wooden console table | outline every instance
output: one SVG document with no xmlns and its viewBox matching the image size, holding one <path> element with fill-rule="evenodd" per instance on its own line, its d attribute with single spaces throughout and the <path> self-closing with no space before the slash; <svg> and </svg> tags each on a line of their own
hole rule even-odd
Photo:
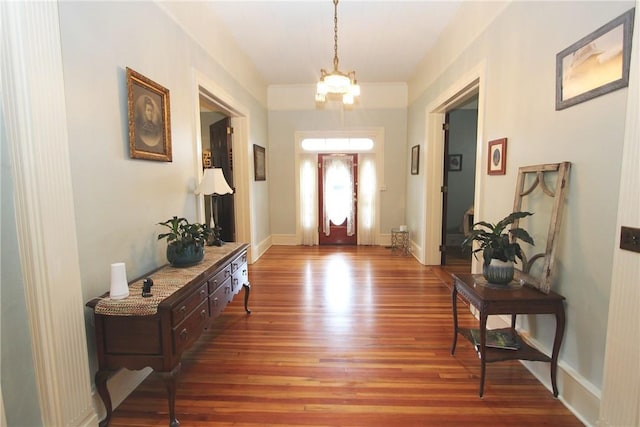
<svg viewBox="0 0 640 427">
<path fill-rule="evenodd" d="M 149 366 L 163 377 L 167 390 L 169 409 L 169 426 L 176 427 L 180 424 L 175 415 L 176 382 L 181 365 L 181 356 L 232 300 L 241 288 L 245 288 L 244 303 L 246 312 L 251 313 L 247 305 L 250 292 L 247 262 L 247 244 L 227 243 L 221 247 L 205 247 L 205 259 L 200 264 L 186 268 L 163 267 L 129 284 L 130 296 L 120 300 L 111 300 L 108 293 L 85 304 L 94 310 L 95 331 L 99 369 L 95 377 L 96 388 L 105 405 L 106 417 L 99 423 L 101 427 L 109 425 L 112 413 L 112 404 L 107 385 L 107 379 L 113 371 L 122 368 L 138 370 Z M 142 281 L 148 276 L 155 282 L 151 289 L 152 297 L 142 298 Z"/>
<path fill-rule="evenodd" d="M 454 325 L 454 330 L 451 354 L 455 352 L 458 333 L 465 337 L 474 345 L 472 330 L 458 327 L 457 311 L 457 299 L 458 295 L 479 310 L 479 331 L 480 343 L 476 347 L 480 357 L 481 365 L 481 372 L 479 390 L 479 397 L 483 396 L 486 363 L 510 360 L 525 360 L 550 362 L 551 379 L 554 397 L 558 397 L 558 390 L 556 382 L 558 355 L 563 337 L 565 324 L 564 297 L 554 292 L 546 294 L 526 285 L 504 289 L 497 289 L 480 284 L 484 280 L 481 275 L 459 274 L 453 276 L 453 283 L 451 299 Z M 507 328 L 512 334 L 517 335 L 515 328 L 516 314 L 554 314 L 556 318 L 556 329 L 551 358 L 542 353 L 519 338 L 522 346 L 517 350 L 486 348 L 486 326 L 488 315 L 499 315 L 501 314 L 511 314 L 511 328 Z"/>
</svg>

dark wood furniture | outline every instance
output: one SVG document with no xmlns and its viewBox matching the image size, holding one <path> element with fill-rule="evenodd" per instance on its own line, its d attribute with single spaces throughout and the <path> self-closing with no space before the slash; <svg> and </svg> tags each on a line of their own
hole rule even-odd
<svg viewBox="0 0 640 427">
<path fill-rule="evenodd" d="M 244 303 L 246 312 L 251 313 L 247 305 L 250 292 L 247 262 L 247 244 L 227 243 L 221 247 L 207 247 L 204 261 L 196 266 L 184 268 L 163 267 L 145 276 L 153 279 L 154 285 L 150 292 L 155 296 L 148 298 L 142 298 L 142 278 L 130 283 L 130 296 L 121 300 L 110 300 L 108 293 L 88 302 L 87 306 L 94 309 L 95 331 L 99 369 L 95 376 L 96 388 L 104 403 L 107 413 L 100 426 L 108 426 L 112 413 L 112 405 L 107 385 L 107 379 L 113 371 L 122 368 L 138 370 L 149 366 L 163 377 L 167 389 L 169 408 L 170 426 L 174 427 L 179 425 L 175 412 L 176 380 L 181 366 L 181 356 L 200 336 L 202 332 L 219 315 L 241 289 L 245 288 Z"/>
<path fill-rule="evenodd" d="M 457 301 L 458 295 L 479 311 L 479 329 L 480 343 L 476 347 L 480 357 L 481 371 L 479 390 L 479 396 L 483 397 L 486 363 L 496 362 L 508 360 L 525 360 L 550 362 L 551 379 L 554 397 L 559 396 L 556 381 L 558 355 L 563 337 L 565 324 L 564 297 L 552 291 L 547 294 L 541 292 L 527 285 L 499 289 L 481 284 L 482 275 L 460 274 L 454 274 L 451 299 L 454 326 L 454 330 L 451 354 L 455 352 L 458 333 L 474 344 L 474 340 L 470 329 L 458 327 L 457 308 Z M 515 326 L 517 314 L 554 314 L 556 318 L 556 329 L 551 358 L 542 353 L 522 340 L 521 347 L 516 350 L 490 348 L 486 347 L 486 327 L 488 315 L 511 314 L 511 333 L 516 334 Z"/>
</svg>

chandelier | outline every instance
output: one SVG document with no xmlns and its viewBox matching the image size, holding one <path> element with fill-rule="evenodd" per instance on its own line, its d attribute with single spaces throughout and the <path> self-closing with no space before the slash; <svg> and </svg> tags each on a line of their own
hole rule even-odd
<svg viewBox="0 0 640 427">
<path fill-rule="evenodd" d="M 337 96 L 342 96 L 342 102 L 349 105 L 354 103 L 354 98 L 360 95 L 360 87 L 357 83 L 355 76 L 355 71 L 350 71 L 346 73 L 341 72 L 338 68 L 339 61 L 338 56 L 338 45 L 337 8 L 339 0 L 333 0 L 334 6 L 334 53 L 333 64 L 334 68 L 332 72 L 328 73 L 325 69 L 321 69 L 321 77 L 317 85 L 317 90 L 315 98 L 317 102 L 324 103 L 328 97 Z"/>
</svg>

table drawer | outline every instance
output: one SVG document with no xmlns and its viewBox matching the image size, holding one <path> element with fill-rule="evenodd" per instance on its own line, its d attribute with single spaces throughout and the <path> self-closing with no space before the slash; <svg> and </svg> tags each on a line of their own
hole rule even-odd
<svg viewBox="0 0 640 427">
<path fill-rule="evenodd" d="M 209 310 L 211 319 L 213 319 L 222 313 L 222 312 L 230 301 L 231 291 L 231 278 L 228 278 L 214 293 L 209 296 Z"/>
<path fill-rule="evenodd" d="M 235 295 L 239 293 L 243 286 L 248 283 L 248 275 L 247 264 L 245 263 L 239 265 L 237 271 L 233 275 L 231 281 L 231 290 L 230 299 Z"/>
<path fill-rule="evenodd" d="M 185 321 L 176 328 L 173 328 L 173 345 L 175 354 L 178 355 L 192 344 L 201 334 L 207 323 L 208 317 L 208 305 L 206 301 L 203 301 L 185 320 Z"/>
<path fill-rule="evenodd" d="M 204 282 L 189 296 L 182 301 L 175 307 L 172 310 L 172 326 L 174 327 L 184 321 L 194 309 L 207 299 L 208 294 L 207 283 Z"/>
<path fill-rule="evenodd" d="M 229 264 L 217 273 L 210 279 L 208 281 L 209 286 L 208 291 L 210 295 L 217 290 L 223 283 L 226 280 L 231 276 L 231 265 Z"/>
</svg>

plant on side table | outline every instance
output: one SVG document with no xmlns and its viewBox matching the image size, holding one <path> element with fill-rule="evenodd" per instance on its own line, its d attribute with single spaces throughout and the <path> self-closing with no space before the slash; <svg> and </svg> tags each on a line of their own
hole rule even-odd
<svg viewBox="0 0 640 427">
<path fill-rule="evenodd" d="M 519 239 L 534 246 L 534 241 L 527 231 L 518 227 L 505 231 L 506 227 L 513 224 L 515 220 L 534 215 L 529 212 L 513 212 L 495 224 L 482 221 L 473 224 L 471 231 L 461 244 L 462 248 L 471 246 L 475 240 L 479 243 L 479 247 L 472 252 L 477 258 L 477 252 L 482 251 L 483 257 L 483 275 L 488 282 L 494 284 L 507 284 L 513 280 L 514 274 L 514 265 L 516 258 L 523 259 L 522 249 L 517 241 Z"/>
<path fill-rule="evenodd" d="M 171 230 L 166 233 L 162 233 L 158 236 L 158 240 L 166 238 L 168 243 L 167 248 L 167 259 L 172 266 L 177 267 L 186 267 L 194 265 L 202 261 L 204 257 L 204 247 L 212 231 L 208 225 L 197 223 L 190 223 L 184 218 L 179 218 L 176 216 L 164 222 L 157 223 Z"/>
</svg>

